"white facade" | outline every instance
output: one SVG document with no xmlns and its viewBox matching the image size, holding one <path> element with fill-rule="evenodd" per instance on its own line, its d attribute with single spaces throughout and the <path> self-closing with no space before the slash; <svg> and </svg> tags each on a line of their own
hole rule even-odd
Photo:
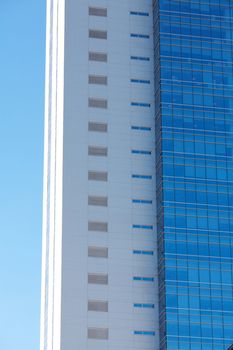
<svg viewBox="0 0 233 350">
<path fill-rule="evenodd" d="M 48 0 L 47 17 L 46 109 L 45 114 L 45 166 L 42 281 L 41 350 L 120 350 L 159 350 L 157 267 L 155 188 L 155 152 L 153 70 L 153 31 L 152 0 Z"/>
</svg>

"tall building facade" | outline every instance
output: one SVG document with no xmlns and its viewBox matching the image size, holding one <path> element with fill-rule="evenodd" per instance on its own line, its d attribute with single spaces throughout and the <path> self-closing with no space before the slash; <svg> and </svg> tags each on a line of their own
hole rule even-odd
<svg viewBox="0 0 233 350">
<path fill-rule="evenodd" d="M 151 350 L 159 347 L 157 263 L 155 155 L 154 94 L 153 10 L 152 2 L 147 0 L 123 1 L 95 0 L 49 0 L 47 12 L 47 46 L 45 156 L 42 299 L 41 334 L 41 350 L 84 350 L 125 349 Z"/>
<path fill-rule="evenodd" d="M 41 327 L 41 350 L 108 350 L 225 350 L 231 345 L 233 338 L 232 238 L 233 220 L 232 208 L 233 202 L 233 154 L 232 150 L 233 114 L 232 27 L 233 7 L 231 1 L 223 0 L 184 1 L 166 0 L 47 0 L 47 51 L 46 74 L 44 192 Z"/>
<path fill-rule="evenodd" d="M 233 253 L 232 246 L 233 218 L 233 140 L 232 136 L 233 126 L 233 73 L 232 30 L 233 2 L 224 0 L 180 1 L 165 1 L 154 1 L 155 55 L 155 87 L 156 149 L 157 204 L 157 217 L 159 264 L 160 312 L 160 349 L 183 349 L 223 350 L 228 348 L 233 339 L 232 264 Z"/>
</svg>

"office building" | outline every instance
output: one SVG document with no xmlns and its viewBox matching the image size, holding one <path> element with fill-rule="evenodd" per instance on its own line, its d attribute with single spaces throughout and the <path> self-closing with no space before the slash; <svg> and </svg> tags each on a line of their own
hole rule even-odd
<svg viewBox="0 0 233 350">
<path fill-rule="evenodd" d="M 57 1 L 48 1 L 46 99 L 44 225 L 43 258 L 41 349 L 45 350 L 102 349 L 134 349 L 149 350 L 158 348 L 158 312 L 156 226 L 156 215 L 155 150 L 153 53 L 153 16 L 151 1 L 133 1 L 81 0 Z"/>
<path fill-rule="evenodd" d="M 45 142 L 41 338 L 41 350 L 120 350 L 226 350 L 233 342 L 232 234 L 233 226 L 233 159 L 232 146 L 233 116 L 232 26 L 233 4 L 226 0 L 181 1 L 171 0 L 88 0 L 47 0 L 47 51 L 45 105 Z"/>
<path fill-rule="evenodd" d="M 156 144 L 157 162 L 156 167 L 157 189 L 157 214 L 159 277 L 160 299 L 160 349 L 182 349 L 225 350 L 232 343 L 233 335 L 232 268 L 233 192 L 233 154 L 232 150 L 233 110 L 232 87 L 233 83 L 232 66 L 232 2 L 214 0 L 204 1 L 159 1 L 154 4 L 155 41 Z"/>
</svg>

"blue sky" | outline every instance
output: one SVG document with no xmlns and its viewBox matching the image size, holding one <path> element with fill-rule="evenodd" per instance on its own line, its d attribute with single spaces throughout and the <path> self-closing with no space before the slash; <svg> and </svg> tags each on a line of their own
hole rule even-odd
<svg viewBox="0 0 233 350">
<path fill-rule="evenodd" d="M 1 234 L 0 255 L 0 274 L 1 278 L 0 299 L 0 349 L 11 350 L 39 350 L 40 277 L 41 249 L 42 176 L 43 158 L 43 124 L 44 90 L 45 29 L 45 0 L 0 0 L 0 115 L 1 119 L 0 134 L 0 158 L 1 162 L 0 181 L 0 230 Z"/>
</svg>

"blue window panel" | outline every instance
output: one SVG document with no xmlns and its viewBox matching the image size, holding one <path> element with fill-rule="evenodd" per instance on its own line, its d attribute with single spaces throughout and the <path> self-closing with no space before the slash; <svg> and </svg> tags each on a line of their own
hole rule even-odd
<svg viewBox="0 0 233 350">
<path fill-rule="evenodd" d="M 151 151 L 137 150 L 132 150 L 131 153 L 134 154 L 150 155 L 153 153 Z"/>
<path fill-rule="evenodd" d="M 133 277 L 133 280 L 136 281 L 141 281 L 141 277 Z"/>
<path fill-rule="evenodd" d="M 151 127 L 136 126 L 131 126 L 131 129 L 134 130 L 149 131 L 153 130 L 151 128 Z"/>
<path fill-rule="evenodd" d="M 141 250 L 133 250 L 133 254 L 141 254 Z"/>
<path fill-rule="evenodd" d="M 145 12 L 134 11 L 130 11 L 130 15 L 147 16 L 146 17 L 150 16 L 149 15 L 149 13 Z"/>
<path fill-rule="evenodd" d="M 152 178 L 152 176 L 148 175 L 142 175 L 136 174 L 132 174 L 132 178 L 140 179 L 144 179 L 151 180 Z"/>
<path fill-rule="evenodd" d="M 130 57 L 132 61 L 133 60 L 146 61 L 150 61 L 150 58 L 148 57 L 136 56 L 132 56 Z"/>
<path fill-rule="evenodd" d="M 154 304 L 143 304 L 143 308 L 149 308 L 153 309 L 155 307 Z"/>
<path fill-rule="evenodd" d="M 154 280 L 154 278 L 152 277 L 142 277 L 134 276 L 133 279 L 134 281 L 138 281 L 153 282 Z"/>
<path fill-rule="evenodd" d="M 153 331 L 134 331 L 134 334 L 137 335 L 142 335 L 155 336 L 155 332 Z"/>
<path fill-rule="evenodd" d="M 150 255 L 150 256 L 154 255 L 154 252 L 153 251 L 149 251 L 137 250 L 133 250 L 133 254 L 144 255 Z"/>
<path fill-rule="evenodd" d="M 169 349 L 185 349 L 226 350 L 232 342 L 232 334 L 228 333 L 228 325 L 232 324 L 232 319 L 227 325 L 221 318 L 226 311 L 232 313 L 232 295 L 230 289 L 232 285 L 232 274 L 230 266 L 233 253 L 230 237 L 233 229 L 232 202 L 232 151 L 233 111 L 232 86 L 233 82 L 232 59 L 230 64 L 229 58 L 232 54 L 232 47 L 228 46 L 231 30 L 229 26 L 233 19 L 233 13 L 231 9 L 231 1 L 223 0 L 193 1 L 168 1 L 160 1 L 160 15 L 156 8 L 155 19 L 155 79 L 158 83 L 156 87 L 156 142 L 162 144 L 162 152 L 158 155 L 157 192 L 160 193 L 165 187 L 164 194 L 158 201 L 158 242 L 165 249 L 159 251 L 159 280 L 163 281 L 160 296 L 166 292 L 166 301 L 160 312 L 167 330 L 161 334 L 161 349 L 165 343 Z M 212 17 L 217 14 L 216 24 L 212 29 Z M 160 110 L 159 100 L 163 106 Z"/>
<path fill-rule="evenodd" d="M 133 199 L 132 201 L 133 203 L 142 204 L 152 204 L 152 200 L 147 200 L 137 199 Z"/>
<path fill-rule="evenodd" d="M 134 307 L 137 308 L 149 308 L 153 309 L 154 308 L 154 304 L 144 304 L 134 303 Z"/>
<path fill-rule="evenodd" d="M 144 107 L 150 108 L 151 104 L 150 103 L 138 102 L 131 102 L 131 106 L 135 106 Z"/>
<path fill-rule="evenodd" d="M 153 230 L 153 226 L 151 225 L 137 225 L 135 224 L 131 226 L 135 229 L 142 229 L 149 230 Z"/>
<path fill-rule="evenodd" d="M 131 32 L 130 37 L 137 38 L 142 38 L 149 39 L 150 37 L 151 36 L 144 34 L 140 34 L 132 33 Z"/>
<path fill-rule="evenodd" d="M 150 84 L 150 80 L 136 79 L 131 79 L 131 82 L 134 83 L 149 84 Z"/>
</svg>

